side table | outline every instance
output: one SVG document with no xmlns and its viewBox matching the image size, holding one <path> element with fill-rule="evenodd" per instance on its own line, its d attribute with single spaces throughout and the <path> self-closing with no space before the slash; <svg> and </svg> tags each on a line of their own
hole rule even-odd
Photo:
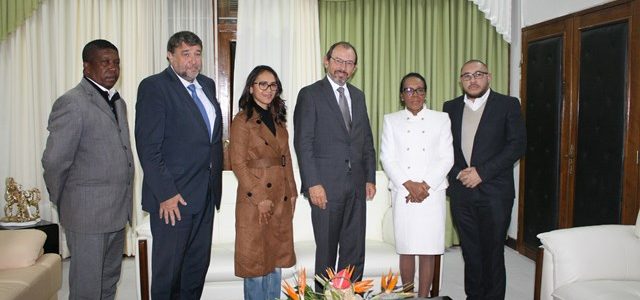
<svg viewBox="0 0 640 300">
<path fill-rule="evenodd" d="M 58 224 L 43 220 L 33 225 L 25 226 L 4 226 L 0 225 L 0 230 L 6 230 L 29 229 L 37 229 L 43 231 L 47 237 L 44 244 L 43 248 L 45 253 L 54 253 L 59 254 L 59 228 Z"/>
</svg>

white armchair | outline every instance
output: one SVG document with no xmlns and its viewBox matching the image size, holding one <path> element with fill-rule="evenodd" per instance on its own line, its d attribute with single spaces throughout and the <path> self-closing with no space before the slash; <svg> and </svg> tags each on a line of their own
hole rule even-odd
<svg viewBox="0 0 640 300">
<path fill-rule="evenodd" d="M 542 263 L 538 262 L 538 267 L 543 269 L 536 272 L 539 277 L 539 300 L 559 300 L 578 299 L 582 300 L 597 299 L 610 299 L 623 300 L 640 299 L 640 224 L 634 225 L 608 225 L 590 226 L 556 230 L 537 235 L 542 244 Z"/>
</svg>

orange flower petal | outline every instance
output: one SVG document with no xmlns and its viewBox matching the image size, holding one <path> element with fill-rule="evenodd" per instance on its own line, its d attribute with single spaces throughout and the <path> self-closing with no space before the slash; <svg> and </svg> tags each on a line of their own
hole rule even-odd
<svg viewBox="0 0 640 300">
<path fill-rule="evenodd" d="M 332 269 L 328 267 L 326 270 L 326 272 L 329 277 L 328 279 L 331 279 L 329 280 L 334 279 L 332 278 L 336 276 L 335 275 Z"/>
<path fill-rule="evenodd" d="M 367 280 L 363 280 L 355 283 L 354 286 L 354 291 L 357 293 L 363 293 L 367 291 L 373 287 L 373 280 L 369 279 Z"/>
<path fill-rule="evenodd" d="M 298 282 L 299 290 L 302 295 L 304 295 L 306 288 L 306 270 L 307 269 L 303 268 L 299 271 L 299 277 Z"/>
<path fill-rule="evenodd" d="M 386 280 L 386 275 L 382 275 L 381 280 L 381 290 L 385 290 L 386 288 L 387 283 Z"/>
<path fill-rule="evenodd" d="M 390 281 L 385 290 L 385 291 L 389 293 L 393 291 L 398 280 L 398 274 L 396 274 L 391 277 Z"/>
<path fill-rule="evenodd" d="M 299 298 L 294 289 L 288 282 L 284 281 L 283 282 L 282 286 L 287 296 L 294 300 L 299 300 Z"/>
</svg>

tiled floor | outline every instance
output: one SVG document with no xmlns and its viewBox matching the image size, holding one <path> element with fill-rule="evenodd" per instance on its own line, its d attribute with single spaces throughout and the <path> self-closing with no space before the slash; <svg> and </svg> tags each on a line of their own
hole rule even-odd
<svg viewBox="0 0 640 300">
<path fill-rule="evenodd" d="M 510 248 L 505 247 L 505 257 L 507 269 L 507 281 L 506 300 L 515 300 L 532 299 L 534 283 L 535 263 L 529 259 L 519 254 Z M 465 299 L 463 277 L 463 264 L 460 247 L 454 247 L 447 250 L 443 261 L 443 275 L 441 295 L 447 295 L 454 299 Z M 123 262 L 122 275 L 118 289 L 117 300 L 134 300 L 137 296 L 135 276 L 135 263 L 133 258 L 125 258 Z M 63 286 L 58 295 L 60 299 L 68 299 L 68 271 L 69 263 L 66 259 L 63 263 Z"/>
</svg>

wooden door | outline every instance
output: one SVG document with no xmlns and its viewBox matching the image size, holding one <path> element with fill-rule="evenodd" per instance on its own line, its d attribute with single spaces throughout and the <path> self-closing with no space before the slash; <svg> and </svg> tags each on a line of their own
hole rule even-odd
<svg viewBox="0 0 640 300">
<path fill-rule="evenodd" d="M 521 183 L 519 220 L 527 226 L 520 226 L 518 240 L 534 247 L 538 244 L 536 234 L 557 228 L 559 216 L 563 214 L 560 207 L 567 207 L 560 202 L 567 197 L 560 197 L 566 194 L 566 183 L 567 179 L 566 168 L 561 167 L 562 161 L 561 154 L 566 152 L 567 143 L 561 142 L 569 139 L 570 109 L 565 108 L 565 98 L 570 98 L 571 89 L 566 87 L 567 81 L 565 75 L 569 66 L 571 37 L 567 28 L 571 27 L 570 21 L 558 21 L 539 28 L 523 32 L 523 62 L 522 69 L 523 75 L 521 83 L 522 101 L 528 138 L 525 158 L 521 163 L 522 182 Z M 536 201 L 522 201 L 525 199 L 536 199 Z"/>
<path fill-rule="evenodd" d="M 640 48 L 639 29 L 632 26 L 633 17 L 638 15 L 638 0 L 616 2 L 538 25 L 523 30 L 523 57 L 521 95 L 528 136 L 527 152 L 521 166 L 521 184 L 519 210 L 518 250 L 533 259 L 539 244 L 536 234 L 560 228 L 612 223 L 632 224 L 638 211 L 638 146 L 640 138 L 639 125 L 640 76 L 638 76 Z"/>
</svg>

